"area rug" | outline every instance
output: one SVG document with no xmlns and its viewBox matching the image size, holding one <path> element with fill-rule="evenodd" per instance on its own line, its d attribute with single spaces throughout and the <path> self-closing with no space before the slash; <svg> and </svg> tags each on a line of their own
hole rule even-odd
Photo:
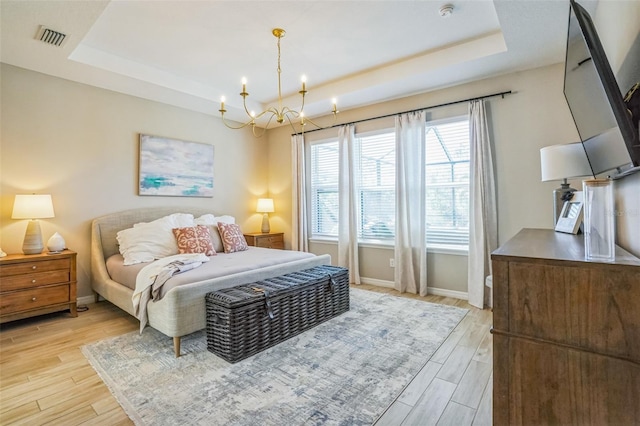
<svg viewBox="0 0 640 426">
<path fill-rule="evenodd" d="M 146 328 L 141 336 L 135 332 L 84 346 L 82 351 L 131 419 L 138 425 L 293 425 L 371 425 L 406 387 L 468 311 L 464 309 L 355 289 L 350 289 L 351 306 L 349 311 L 269 349 L 232 365 L 206 350 L 206 332 L 201 331 L 182 338 L 182 357 L 174 358 L 172 340 L 151 328 Z"/>
</svg>

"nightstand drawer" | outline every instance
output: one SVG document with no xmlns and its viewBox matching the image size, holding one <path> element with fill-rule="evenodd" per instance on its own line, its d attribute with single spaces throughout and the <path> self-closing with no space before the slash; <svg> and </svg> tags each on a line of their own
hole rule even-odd
<svg viewBox="0 0 640 426">
<path fill-rule="evenodd" d="M 36 273 L 59 270 L 69 270 L 70 266 L 70 258 L 61 259 L 20 263 L 5 265 L 0 266 L 0 277 L 6 277 L 15 275 L 19 275 Z"/>
<path fill-rule="evenodd" d="M 284 233 L 250 233 L 244 235 L 248 245 L 258 247 L 274 249 L 284 249 Z"/>
<path fill-rule="evenodd" d="M 275 237 L 260 238 L 256 239 L 256 246 L 261 247 L 279 249 L 284 249 L 284 244 L 282 236 L 273 236 Z"/>
<path fill-rule="evenodd" d="M 56 270 L 47 272 L 33 273 L 22 275 L 15 275 L 2 278 L 0 282 L 0 289 L 2 292 L 23 289 L 52 284 L 70 282 L 69 269 L 64 270 Z"/>
<path fill-rule="evenodd" d="M 7 293 L 3 294 L 0 300 L 0 315 L 10 314 L 62 303 L 69 303 L 70 293 L 70 285 L 55 286 Z"/>
</svg>

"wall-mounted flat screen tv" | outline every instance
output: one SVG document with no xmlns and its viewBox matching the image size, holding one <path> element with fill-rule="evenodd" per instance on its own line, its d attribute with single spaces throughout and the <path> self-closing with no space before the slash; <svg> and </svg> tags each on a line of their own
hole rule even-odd
<svg viewBox="0 0 640 426">
<path fill-rule="evenodd" d="M 624 102 L 623 97 L 591 18 L 586 10 L 574 1 L 570 0 L 570 8 L 565 67 L 564 93 L 586 153 L 594 176 L 606 172 L 614 170 L 613 174 L 625 172 L 640 165 L 640 142 L 638 138 L 639 131 L 634 126 Z"/>
</svg>

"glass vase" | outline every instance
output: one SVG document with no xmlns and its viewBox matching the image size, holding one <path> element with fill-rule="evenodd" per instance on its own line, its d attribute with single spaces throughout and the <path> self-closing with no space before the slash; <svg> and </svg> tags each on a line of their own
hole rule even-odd
<svg viewBox="0 0 640 426">
<path fill-rule="evenodd" d="M 613 188 L 613 181 L 609 179 L 590 179 L 583 181 L 584 213 L 584 234 L 585 254 L 586 260 L 615 261 L 615 226 Z"/>
</svg>

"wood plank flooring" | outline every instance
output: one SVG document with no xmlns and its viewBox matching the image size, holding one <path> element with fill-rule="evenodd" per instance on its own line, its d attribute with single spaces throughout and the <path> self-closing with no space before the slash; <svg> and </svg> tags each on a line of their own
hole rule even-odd
<svg viewBox="0 0 640 426">
<path fill-rule="evenodd" d="M 80 351 L 82 345 L 137 330 L 138 321 L 108 302 L 88 305 L 89 309 L 73 319 L 66 313 L 50 314 L 0 325 L 0 425 L 42 425 L 47 424 L 70 425 L 129 425 L 133 424 Z M 431 295 L 424 297 L 408 294 L 399 294 L 395 290 L 361 284 L 358 288 L 467 308 L 471 310 L 410 384 L 377 422 L 375 426 L 438 425 L 491 425 L 492 361 L 492 340 L 489 332 L 492 316 L 489 310 L 477 310 L 461 300 Z M 168 337 L 167 345 L 172 344 Z"/>
<path fill-rule="evenodd" d="M 375 426 L 410 426 L 447 425 L 456 426 L 492 424 L 492 337 L 489 331 L 492 323 L 492 313 L 489 309 L 481 310 L 473 307 L 463 300 L 431 295 L 422 297 L 411 294 L 401 294 L 391 289 L 363 285 L 359 288 L 432 302 L 467 308 L 469 312 L 407 387 L 375 424 Z"/>
</svg>

